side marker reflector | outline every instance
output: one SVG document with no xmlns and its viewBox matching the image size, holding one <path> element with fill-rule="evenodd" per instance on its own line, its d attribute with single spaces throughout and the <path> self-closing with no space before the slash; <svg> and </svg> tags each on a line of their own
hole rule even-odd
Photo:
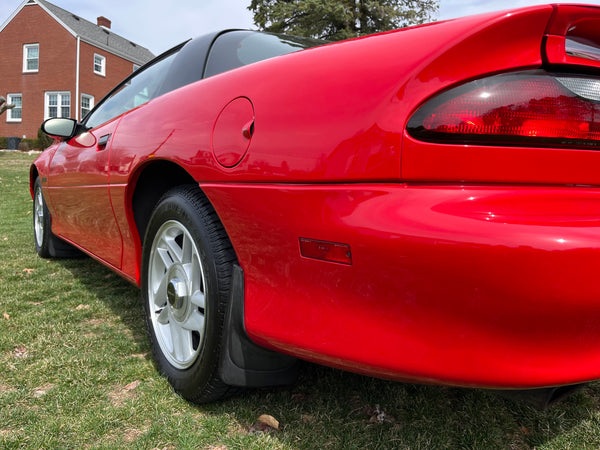
<svg viewBox="0 0 600 450">
<path fill-rule="evenodd" d="M 349 265 L 352 265 L 351 249 L 349 244 L 340 243 L 303 238 L 299 238 L 300 250 L 301 256 L 308 258 L 325 261 Z"/>
</svg>

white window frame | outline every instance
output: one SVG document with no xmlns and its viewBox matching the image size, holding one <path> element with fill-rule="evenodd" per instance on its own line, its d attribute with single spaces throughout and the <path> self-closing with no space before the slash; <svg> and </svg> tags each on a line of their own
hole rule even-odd
<svg viewBox="0 0 600 450">
<path fill-rule="evenodd" d="M 22 101 L 23 97 L 21 93 L 13 93 L 11 94 L 7 94 L 6 99 L 7 97 L 7 104 L 10 104 L 14 102 L 15 97 L 19 97 L 21 101 L 21 104 L 19 108 L 8 109 L 6 112 L 6 122 L 22 122 Z M 17 109 L 21 111 L 21 117 L 17 118 L 13 117 L 13 112 Z"/>
<path fill-rule="evenodd" d="M 63 97 L 69 95 L 69 115 L 66 117 L 69 118 L 72 114 L 72 97 L 70 91 L 46 91 L 45 94 L 45 99 L 44 118 L 47 119 L 51 118 L 50 113 L 50 106 L 49 101 L 51 95 L 57 95 L 57 106 L 56 104 L 57 111 L 57 115 L 54 117 L 62 118 L 62 108 L 66 106 L 63 105 Z"/>
<path fill-rule="evenodd" d="M 94 52 L 93 67 L 94 73 L 101 76 L 105 76 L 106 74 L 106 57 L 102 55 L 95 53 Z M 101 70 L 100 71 L 96 70 L 96 58 L 100 58 L 100 66 Z"/>
<path fill-rule="evenodd" d="M 84 114 L 83 108 L 84 98 L 89 100 L 89 111 L 93 110 L 94 104 L 94 96 L 82 93 L 81 95 L 80 104 L 80 121 L 81 119 L 82 121 L 86 114 Z"/>
<path fill-rule="evenodd" d="M 36 43 L 32 44 L 24 44 L 23 47 L 23 73 L 34 73 L 39 72 L 39 62 L 40 56 L 39 47 L 39 43 Z M 29 49 L 33 49 L 31 48 L 37 48 L 38 52 L 37 61 L 37 68 L 35 69 L 29 69 L 28 66 L 28 53 Z"/>
</svg>

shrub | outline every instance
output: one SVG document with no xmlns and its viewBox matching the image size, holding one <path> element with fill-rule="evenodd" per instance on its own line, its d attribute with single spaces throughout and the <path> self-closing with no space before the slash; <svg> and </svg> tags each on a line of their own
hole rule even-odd
<svg viewBox="0 0 600 450">
<path fill-rule="evenodd" d="M 28 147 L 26 151 L 33 149 L 39 149 L 38 143 L 38 139 L 33 139 L 25 138 L 27 139 L 22 139 L 21 144 L 22 144 L 25 143 Z M 21 145 L 19 146 L 19 150 L 21 150 Z"/>
<path fill-rule="evenodd" d="M 6 149 L 7 147 L 7 138 L 5 137 L 0 137 L 0 149 Z"/>
<path fill-rule="evenodd" d="M 21 151 L 26 152 L 30 150 L 30 146 L 27 140 L 22 140 L 19 144 L 18 146 L 18 150 Z"/>
<path fill-rule="evenodd" d="M 37 136 L 37 142 L 36 147 L 40 149 L 41 150 L 43 150 L 49 146 L 53 143 L 53 139 L 51 138 L 43 132 L 40 127 L 38 131 Z"/>
</svg>

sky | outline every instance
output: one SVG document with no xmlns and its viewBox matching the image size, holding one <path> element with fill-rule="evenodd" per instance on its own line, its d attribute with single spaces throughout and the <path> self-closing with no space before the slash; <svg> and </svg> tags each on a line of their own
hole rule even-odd
<svg viewBox="0 0 600 450">
<path fill-rule="evenodd" d="M 104 16 L 112 21 L 112 31 L 158 54 L 190 38 L 209 32 L 226 28 L 254 28 L 252 14 L 246 9 L 251 0 L 71 0 L 47 0 L 58 6 L 95 23 L 98 16 Z M 549 3 L 543 0 L 441 0 L 438 20 L 443 20 L 473 14 L 529 5 Z M 19 6 L 23 0 L 0 0 L 0 24 L 4 23 Z M 600 0 L 573 0 L 573 3 L 600 4 Z"/>
</svg>

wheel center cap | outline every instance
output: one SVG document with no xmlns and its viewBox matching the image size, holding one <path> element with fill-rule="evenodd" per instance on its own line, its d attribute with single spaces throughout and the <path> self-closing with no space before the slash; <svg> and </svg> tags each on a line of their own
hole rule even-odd
<svg viewBox="0 0 600 450">
<path fill-rule="evenodd" d="M 187 275 L 183 266 L 179 263 L 175 263 L 170 268 L 167 274 L 167 285 L 166 287 L 167 299 L 173 318 L 178 321 L 185 321 L 188 315 L 190 303 L 189 298 L 189 288 L 190 288 Z"/>
<path fill-rule="evenodd" d="M 180 309 L 184 306 L 185 300 L 187 296 L 187 292 L 186 283 L 178 278 L 174 278 L 169 281 L 167 287 L 167 297 L 168 301 L 172 308 Z"/>
</svg>

